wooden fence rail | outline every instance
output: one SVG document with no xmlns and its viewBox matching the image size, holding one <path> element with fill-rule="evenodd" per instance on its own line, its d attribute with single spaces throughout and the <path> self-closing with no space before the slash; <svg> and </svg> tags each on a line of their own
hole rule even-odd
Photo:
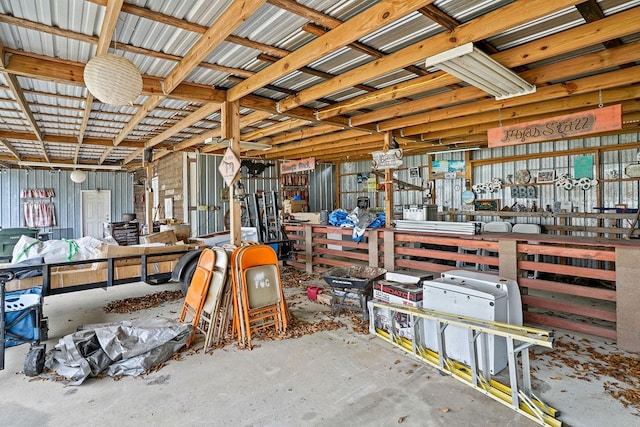
<svg viewBox="0 0 640 427">
<path fill-rule="evenodd" d="M 352 230 L 329 226 L 295 224 L 284 227 L 299 253 L 298 259 L 287 263 L 310 272 L 321 272 L 333 266 L 366 265 L 383 267 L 390 271 L 412 270 L 439 273 L 455 269 L 458 262 L 464 262 L 467 269 L 477 265 L 505 278 L 517 280 L 521 289 L 525 321 L 539 325 L 570 330 L 618 340 L 618 344 L 630 351 L 640 351 L 640 335 L 636 331 L 640 330 L 640 310 L 628 303 L 620 304 L 620 292 L 640 304 L 640 242 L 634 240 L 589 238 L 541 234 L 491 233 L 476 235 L 443 235 L 417 231 L 386 229 L 368 229 L 361 242 L 355 242 L 351 237 Z M 617 267 L 622 258 L 626 274 L 620 275 Z"/>
</svg>

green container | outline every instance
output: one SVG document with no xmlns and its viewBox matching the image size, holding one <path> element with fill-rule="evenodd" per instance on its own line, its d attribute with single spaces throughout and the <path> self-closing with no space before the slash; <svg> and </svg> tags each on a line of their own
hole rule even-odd
<svg viewBox="0 0 640 427">
<path fill-rule="evenodd" d="M 0 256 L 6 257 L 7 256 L 12 256 L 13 250 L 16 244 L 22 235 L 25 235 L 32 238 L 38 238 L 39 229 L 25 228 L 4 228 L 0 230 Z"/>
</svg>

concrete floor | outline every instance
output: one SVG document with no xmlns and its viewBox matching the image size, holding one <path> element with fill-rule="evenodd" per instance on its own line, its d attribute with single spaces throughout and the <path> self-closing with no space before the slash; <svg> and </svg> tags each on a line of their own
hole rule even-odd
<svg viewBox="0 0 640 427">
<path fill-rule="evenodd" d="M 170 426 L 181 425 L 296 426 L 304 425 L 333 426 L 387 426 L 401 424 L 409 426 L 528 426 L 535 424 L 520 414 L 428 366 L 422 365 L 378 338 L 358 333 L 346 327 L 282 341 L 254 341 L 254 350 L 239 350 L 231 345 L 210 354 L 188 350 L 182 360 L 172 360 L 159 370 L 138 378 L 126 377 L 118 381 L 108 377 L 88 380 L 80 386 L 66 386 L 59 382 L 25 377 L 20 371 L 29 345 L 7 348 L 5 360 L 5 370 L 0 372 L 0 426 L 29 426 L 90 425 L 109 426 L 138 425 Z M 534 385 L 541 399 L 562 412 L 560 419 L 568 426 L 627 426 L 640 424 L 634 408 L 626 409 L 603 390 L 601 382 L 588 382 L 575 379 L 561 367 L 542 365 L 533 360 L 536 371 Z M 53 348 L 60 337 L 73 332 L 81 324 L 108 322 L 156 315 L 177 318 L 182 305 L 181 301 L 166 303 L 159 307 L 127 314 L 107 314 L 103 309 L 109 301 L 139 296 L 168 289 L 177 289 L 177 285 L 150 286 L 139 282 L 103 290 L 99 289 L 49 297 L 45 299 L 44 311 L 50 322 L 48 349 Z M 295 317 L 311 321 L 328 317 L 328 307 L 307 301 L 299 288 L 287 291 L 290 308 Z"/>
</svg>

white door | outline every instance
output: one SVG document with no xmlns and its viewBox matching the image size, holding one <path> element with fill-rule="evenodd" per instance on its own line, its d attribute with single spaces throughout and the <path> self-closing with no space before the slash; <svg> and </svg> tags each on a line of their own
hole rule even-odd
<svg viewBox="0 0 640 427">
<path fill-rule="evenodd" d="M 81 212 L 82 210 L 81 222 L 82 236 L 90 236 L 99 238 L 103 238 L 103 223 L 107 222 L 111 222 L 111 199 L 109 190 L 83 190 L 81 194 Z"/>
</svg>

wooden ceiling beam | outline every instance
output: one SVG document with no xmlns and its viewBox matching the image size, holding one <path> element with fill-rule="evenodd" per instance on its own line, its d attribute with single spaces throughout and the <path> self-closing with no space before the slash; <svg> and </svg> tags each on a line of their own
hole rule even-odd
<svg viewBox="0 0 640 427">
<path fill-rule="evenodd" d="M 247 0 L 242 2 L 232 2 L 222 13 L 217 20 L 190 49 L 164 80 L 163 94 L 170 94 L 195 68 L 208 54 L 212 51 L 238 26 L 242 23 L 263 4 L 265 0 Z M 114 145 L 118 145 L 139 122 L 164 99 L 164 96 L 151 96 L 139 110 L 123 130 L 114 140 Z"/>
<path fill-rule="evenodd" d="M 198 122 L 203 120 L 208 116 L 216 112 L 220 111 L 222 104 L 215 103 L 204 104 L 200 109 L 184 118 L 160 134 L 146 142 L 145 147 L 150 148 L 156 146 L 165 140 Z"/>
<path fill-rule="evenodd" d="M 492 58 L 509 68 L 532 63 L 593 46 L 598 43 L 603 43 L 609 40 L 634 34 L 640 32 L 640 8 L 636 7 L 610 16 L 604 19 L 569 29 L 528 43 L 517 48 L 515 52 L 511 49 L 492 54 Z"/>
<path fill-rule="evenodd" d="M 509 108 L 499 111 L 494 111 L 464 116 L 452 119 L 437 121 L 431 123 L 428 131 L 420 133 L 421 140 L 431 140 L 462 135 L 481 134 L 490 128 L 515 124 L 540 119 L 548 118 L 552 115 L 562 115 L 597 108 L 598 102 L 598 96 L 594 92 L 570 97 L 560 100 L 545 101 L 520 107 Z M 640 86 L 634 86 L 603 91 L 603 98 L 607 100 L 607 105 L 619 103 L 623 104 L 623 114 L 627 114 L 630 108 L 634 111 L 638 102 L 633 97 L 640 97 Z"/>
<path fill-rule="evenodd" d="M 382 1 L 322 36 L 310 42 L 268 67 L 260 71 L 243 82 L 228 90 L 228 101 L 235 101 L 265 85 L 270 83 L 312 62 L 317 59 L 366 35 L 432 2 L 434 0 L 407 0 L 403 2 Z"/>
<path fill-rule="evenodd" d="M 175 145 L 174 148 L 175 151 L 180 151 L 191 148 L 197 145 L 203 144 L 208 138 L 218 138 L 222 136 L 222 127 L 217 127 L 219 128 L 212 129 L 201 134 L 195 136 Z M 257 121 L 263 120 L 272 114 L 262 111 L 256 111 L 240 117 L 240 127 L 241 129 Z M 205 147 L 202 148 L 202 152 L 208 153 L 206 152 L 216 151 L 217 147 Z"/>
<path fill-rule="evenodd" d="M 573 5 L 579 1 L 573 0 L 560 0 L 551 2 L 543 0 L 530 0 L 526 3 L 531 7 L 523 8 L 521 2 L 512 3 L 457 27 L 454 31 L 442 33 L 431 37 L 427 43 L 421 41 L 391 54 L 344 73 L 337 77 L 301 91 L 295 96 L 288 97 L 280 101 L 280 110 L 285 111 L 296 106 L 305 104 L 316 99 L 392 72 L 398 68 L 407 66 L 423 60 L 427 57 L 466 43 L 485 39 L 514 27 L 548 15 Z M 321 42 L 322 37 L 315 40 Z M 333 33 L 336 29 L 326 34 Z M 304 46 L 310 46 L 312 42 Z M 254 78 L 261 74 L 259 72 Z"/>
<path fill-rule="evenodd" d="M 31 132 L 19 132 L 7 130 L 0 130 L 0 138 L 3 138 L 18 141 L 37 141 L 37 137 Z M 49 134 L 43 134 L 43 139 L 45 143 L 68 144 L 77 145 L 77 140 L 75 136 Z M 106 146 L 111 146 L 113 140 L 101 138 L 86 138 L 84 142 L 85 145 Z M 139 141 L 126 140 L 121 145 L 121 147 L 139 147 L 143 146 L 143 142 Z"/>
<path fill-rule="evenodd" d="M 530 105 L 534 107 L 541 102 L 546 102 L 593 92 L 593 101 L 596 106 L 598 102 L 598 91 L 640 82 L 640 66 L 630 68 L 622 69 L 599 75 L 588 77 L 567 82 L 538 88 L 534 94 L 498 101 L 491 99 L 466 104 L 458 105 L 454 108 L 440 109 L 414 115 L 410 117 L 389 120 L 379 124 L 380 130 L 390 130 L 403 128 L 402 134 L 406 136 L 426 133 L 436 121 L 473 114 L 484 113 L 488 111 L 493 111 L 497 118 L 499 111 L 511 107 Z"/>
<path fill-rule="evenodd" d="M 352 49 L 370 56 L 374 58 L 381 58 L 385 56 L 383 52 L 359 42 L 354 42 L 347 45 Z M 303 26 L 302 30 L 319 37 L 327 33 L 326 29 L 310 23 Z M 416 66 L 411 65 L 403 68 L 408 72 L 420 76 L 428 75 L 427 71 Z"/>
<path fill-rule="evenodd" d="M 37 122 L 23 93 L 20 85 L 16 76 L 8 73 L 3 73 L 4 77 L 8 84 L 19 106 L 21 111 L 26 118 L 35 135 L 38 142 L 45 161 L 49 162 L 49 154 L 43 141 L 43 135 Z"/>
<path fill-rule="evenodd" d="M 319 77 L 326 80 L 331 79 L 336 77 L 336 75 L 325 72 L 318 70 L 312 68 L 307 66 L 303 66 L 299 68 L 298 67 L 298 71 L 314 76 Z M 274 57 L 269 55 L 263 54 L 257 55 L 257 59 L 272 64 L 274 64 L 282 58 Z M 358 84 L 353 87 L 363 91 L 370 92 L 377 91 L 374 87 L 362 84 Z"/>
<path fill-rule="evenodd" d="M 282 9 L 319 24 L 328 28 L 334 28 L 342 24 L 342 21 L 325 14 L 315 9 L 310 8 L 292 0 L 268 0 L 268 3 Z"/>
<path fill-rule="evenodd" d="M 259 129 L 242 135 L 243 140 L 250 141 L 256 140 L 262 138 L 279 133 L 285 132 L 308 125 L 311 121 L 300 119 L 290 119 L 268 126 Z"/>
<path fill-rule="evenodd" d="M 290 131 L 283 135 L 279 135 L 274 137 L 268 137 L 263 141 L 269 143 L 272 145 L 278 145 L 296 141 L 314 136 L 323 135 L 325 134 L 343 130 L 344 127 L 332 125 L 316 125 L 314 126 L 309 126 L 303 129 L 295 130 Z M 369 132 L 359 131 L 362 135 Z"/>
<path fill-rule="evenodd" d="M 39 55 L 29 54 L 19 51 L 8 49 L 10 54 L 6 69 L 8 73 L 41 80 L 74 85 L 84 86 L 83 75 L 85 64 L 69 61 L 61 61 L 55 58 Z M 189 83 L 182 83 L 170 94 L 171 98 L 203 103 L 210 102 L 223 102 L 226 96 L 225 91 L 217 89 L 204 85 Z M 163 94 L 161 80 L 155 77 L 143 76 L 143 89 L 142 94 L 147 96 Z"/>
<path fill-rule="evenodd" d="M 11 143 L 4 138 L 0 138 L 0 144 L 2 144 L 18 161 L 21 160 L 21 156 L 19 152 L 15 149 Z"/>
<path fill-rule="evenodd" d="M 625 63 L 640 55 L 640 41 L 631 44 L 574 58 L 558 63 L 530 70 L 521 74 L 524 79 L 542 86 L 550 81 L 565 80 L 576 73 L 584 74 L 609 68 Z M 351 122 L 354 126 L 417 113 L 421 111 L 437 109 L 478 99 L 486 98 L 485 93 L 472 87 L 468 87 L 423 98 L 411 102 L 379 109 L 374 112 L 353 116 Z M 340 111 L 345 112 L 346 106 L 341 106 Z M 323 113 L 319 112 L 318 117 L 325 117 Z M 486 100 L 485 104 L 492 101 Z M 500 105 L 496 101 L 495 105 Z"/>
</svg>

